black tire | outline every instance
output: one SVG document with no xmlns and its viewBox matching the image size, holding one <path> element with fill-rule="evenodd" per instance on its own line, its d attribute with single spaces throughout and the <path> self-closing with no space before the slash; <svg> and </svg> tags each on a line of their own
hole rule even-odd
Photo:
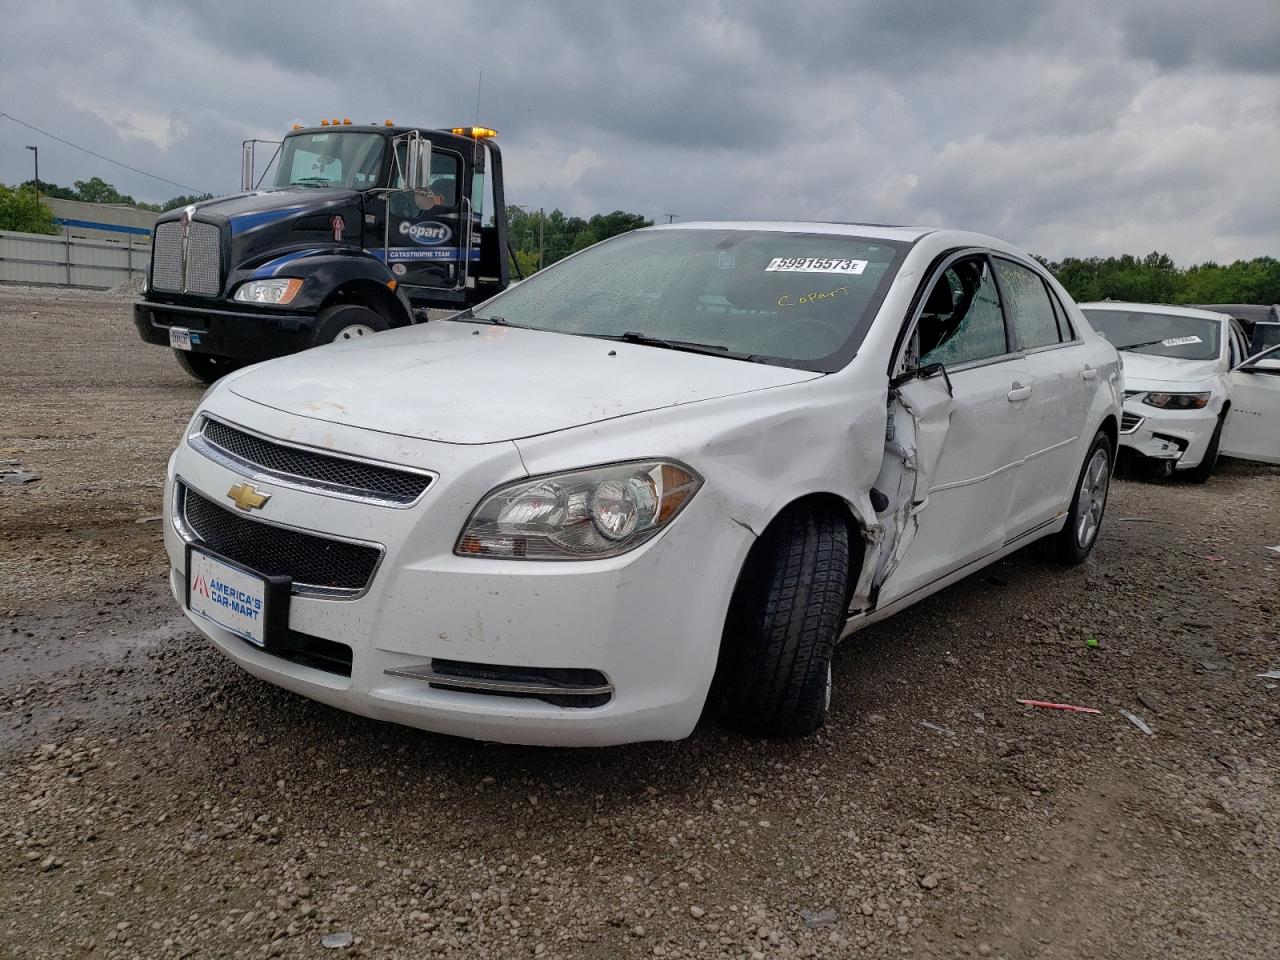
<svg viewBox="0 0 1280 960">
<path fill-rule="evenodd" d="M 1061 531 L 1041 541 L 1043 554 L 1052 560 L 1065 565 L 1078 565 L 1086 560 L 1096 543 L 1105 510 L 1114 462 L 1112 443 L 1106 432 L 1098 431 L 1076 479 L 1066 525 Z M 1086 475 L 1095 464 L 1095 458 L 1100 452 L 1105 458 L 1102 475 L 1101 503 L 1093 496 L 1084 501 Z M 1088 525 L 1081 522 L 1086 509 L 1093 511 L 1096 507 L 1096 514 L 1092 518 L 1092 528 L 1086 537 L 1084 532 Z"/>
<path fill-rule="evenodd" d="M 848 529 L 844 519 L 828 511 L 799 510 L 782 514 L 753 547 L 734 594 L 723 640 L 724 659 L 718 684 L 720 712 L 728 724 L 744 732 L 769 737 L 793 737 L 807 734 L 823 726 L 830 700 L 831 660 L 836 638 L 844 622 L 849 573 Z"/>
<path fill-rule="evenodd" d="M 179 364 L 189 375 L 207 384 L 212 384 L 223 376 L 246 365 L 246 361 L 218 355 L 199 353 L 184 350 L 174 349 L 173 352 Z"/>
<path fill-rule="evenodd" d="M 354 339 L 389 329 L 390 323 L 386 317 L 371 308 L 357 304 L 336 304 L 321 311 L 311 335 L 309 346 L 313 347 L 328 344 L 341 340 Z"/>
<path fill-rule="evenodd" d="M 1194 483 L 1203 484 L 1209 480 L 1215 469 L 1218 458 L 1220 441 L 1224 426 L 1225 414 L 1219 416 L 1209 444 L 1203 457 L 1197 466 L 1187 470 L 1179 471 L 1175 470 L 1175 476 Z"/>
</svg>

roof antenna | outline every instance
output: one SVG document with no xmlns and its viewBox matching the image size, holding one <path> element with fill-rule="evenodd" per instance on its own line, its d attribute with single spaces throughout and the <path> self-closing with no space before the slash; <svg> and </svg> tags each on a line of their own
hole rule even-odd
<svg viewBox="0 0 1280 960">
<path fill-rule="evenodd" d="M 475 126 L 479 127 L 480 111 L 481 90 L 483 75 L 483 70 L 481 69 L 478 74 L 476 99 L 475 122 Z M 473 136 L 473 165 L 478 162 L 480 144 L 478 138 Z"/>
</svg>

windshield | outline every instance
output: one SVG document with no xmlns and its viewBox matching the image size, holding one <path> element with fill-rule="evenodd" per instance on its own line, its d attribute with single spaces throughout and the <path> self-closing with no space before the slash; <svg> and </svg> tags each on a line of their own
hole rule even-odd
<svg viewBox="0 0 1280 960">
<path fill-rule="evenodd" d="M 649 341 L 659 338 L 684 348 L 706 347 L 733 356 L 827 372 L 841 368 L 852 357 L 883 298 L 910 244 L 837 235 L 818 235 L 776 231 L 661 229 L 636 231 L 611 239 L 538 273 L 475 310 L 475 317 L 561 333 Z"/>
<path fill-rule="evenodd" d="M 1214 320 L 1161 313 L 1087 308 L 1084 312 L 1097 332 L 1103 335 L 1119 350 L 1191 360 L 1210 360 L 1219 358 L 1222 323 Z"/>
<path fill-rule="evenodd" d="M 277 188 L 295 186 L 338 187 L 366 189 L 377 185 L 380 172 L 385 138 L 377 133 L 335 131 L 287 136 L 284 141 L 274 183 Z"/>
</svg>

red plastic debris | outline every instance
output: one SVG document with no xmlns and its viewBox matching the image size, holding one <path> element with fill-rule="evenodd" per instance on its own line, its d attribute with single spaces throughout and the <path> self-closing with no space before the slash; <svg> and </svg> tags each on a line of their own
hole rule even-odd
<svg viewBox="0 0 1280 960">
<path fill-rule="evenodd" d="M 1089 714 L 1100 714 L 1101 710 L 1094 708 L 1076 705 L 1058 703 L 1018 698 L 1017 702 L 1029 706 L 1048 709 L 1052 709 Z"/>
</svg>

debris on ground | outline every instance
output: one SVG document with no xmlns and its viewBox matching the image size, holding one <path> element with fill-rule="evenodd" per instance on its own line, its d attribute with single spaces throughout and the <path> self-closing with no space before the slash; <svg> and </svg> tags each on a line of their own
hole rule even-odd
<svg viewBox="0 0 1280 960">
<path fill-rule="evenodd" d="M 920 723 L 923 727 L 950 737 L 954 737 L 956 735 L 954 731 L 948 728 L 923 719 Z"/>
<path fill-rule="evenodd" d="M 1256 675 L 1258 678 L 1265 679 L 1276 679 L 1280 680 L 1280 668 L 1276 668 Z"/>
<path fill-rule="evenodd" d="M 352 933 L 348 932 L 337 932 L 322 936 L 321 943 L 323 947 L 331 949 L 339 949 L 349 947 L 353 942 L 354 938 Z"/>
<path fill-rule="evenodd" d="M 1149 736 L 1153 735 L 1153 731 L 1148 724 L 1139 717 L 1128 710 L 1121 710 L 1121 714 L 1133 725 L 1143 733 Z"/>
<path fill-rule="evenodd" d="M 1215 554 L 1207 555 L 1207 559 L 1213 562 L 1222 562 L 1226 560 L 1225 556 Z"/>
<path fill-rule="evenodd" d="M 0 470 L 0 483 L 15 485 L 21 485 L 37 481 L 41 479 L 41 475 L 37 473 L 21 470 L 9 470 Z"/>
<path fill-rule="evenodd" d="M 1100 644 L 1096 636 L 1090 635 L 1085 638 L 1085 646 L 1092 648 L 1097 648 Z"/>
<path fill-rule="evenodd" d="M 1103 711 L 1099 709 L 1084 706 L 1018 698 L 1017 702 L 1029 706 L 1046 709 L 1050 709 L 1090 714 L 1099 714 Z"/>
<path fill-rule="evenodd" d="M 838 913 L 833 909 L 828 908 L 819 911 L 799 910 L 799 916 L 807 928 L 814 929 L 835 924 L 838 920 Z"/>
</svg>

